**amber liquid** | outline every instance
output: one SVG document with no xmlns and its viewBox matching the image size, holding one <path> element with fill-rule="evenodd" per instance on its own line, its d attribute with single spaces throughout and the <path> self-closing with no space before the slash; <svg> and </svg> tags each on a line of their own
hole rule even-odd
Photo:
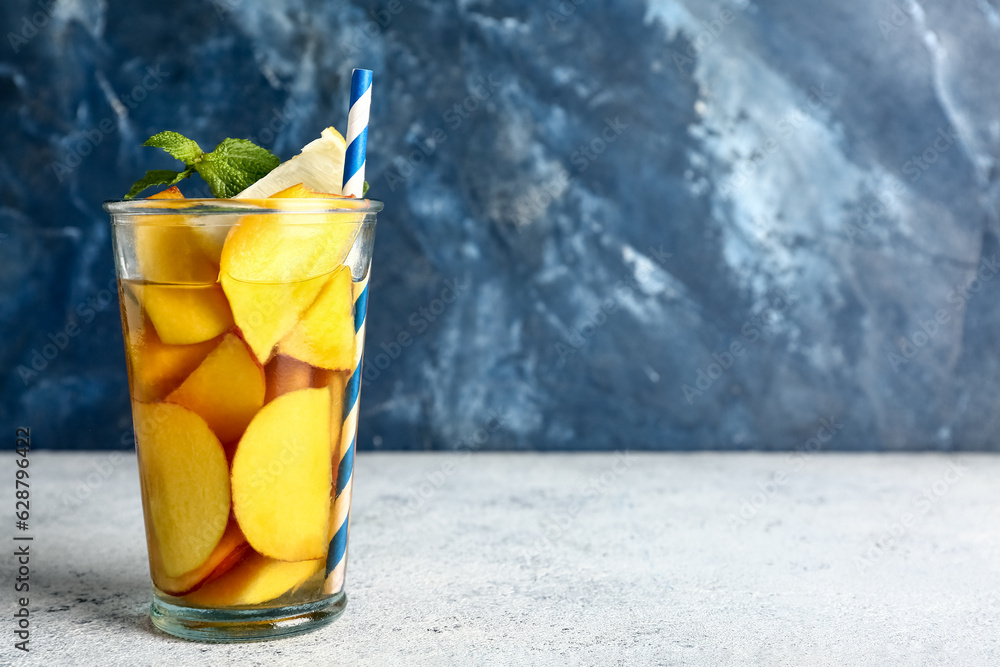
<svg viewBox="0 0 1000 667">
<path fill-rule="evenodd" d="M 341 592 L 345 564 L 326 570 L 330 540 L 346 518 L 350 487 L 337 496 L 338 468 L 356 423 L 346 424 L 345 394 L 357 362 L 342 368 L 319 367 L 284 353 L 281 342 L 264 355 L 256 353 L 235 321 L 221 283 L 173 285 L 123 280 L 119 284 L 151 573 L 158 597 L 174 604 L 214 608 L 267 608 L 317 600 Z M 328 441 L 327 473 L 318 474 L 302 461 L 316 456 L 316 432 Z M 324 334 L 346 340 L 356 334 L 341 316 L 342 330 Z M 304 312 L 291 325 L 290 331 L 309 317 L 322 322 L 322 314 Z M 325 511 L 319 511 L 315 497 L 330 488 Z M 298 493 L 310 502 L 287 505 L 288 496 Z M 305 471 L 301 479 L 290 478 L 288 471 L 299 465 Z M 352 308 L 359 284 L 348 285 Z M 283 425 L 280 432 L 270 425 L 277 418 Z M 318 336 L 299 336 L 309 344 Z M 309 505 L 314 510 L 306 513 L 298 505 Z M 269 515 L 271 502 L 279 509 Z"/>
</svg>

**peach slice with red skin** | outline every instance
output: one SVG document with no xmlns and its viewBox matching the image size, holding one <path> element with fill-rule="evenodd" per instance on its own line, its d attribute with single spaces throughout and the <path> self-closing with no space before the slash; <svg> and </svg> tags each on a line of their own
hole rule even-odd
<svg viewBox="0 0 1000 667">
<path fill-rule="evenodd" d="M 167 396 L 167 401 L 184 406 L 202 416 L 222 443 L 228 443 L 238 439 L 255 414 L 263 405 L 265 392 L 264 371 L 243 341 L 234 334 L 226 334 L 218 345 L 184 381 L 181 385 Z"/>
<path fill-rule="evenodd" d="M 350 268 L 343 266 L 336 270 L 329 277 L 313 303 L 305 311 L 294 327 L 279 343 L 277 351 L 316 367 L 331 370 L 350 370 L 355 362 L 356 343 L 354 320 L 353 284 Z"/>
<path fill-rule="evenodd" d="M 244 216 L 230 231 L 223 247 L 220 263 L 220 280 L 231 307 L 235 323 L 262 364 L 270 360 L 274 347 L 292 330 L 302 313 L 311 305 L 326 282 L 326 276 L 344 262 L 359 231 L 364 215 L 359 213 L 338 214 L 260 214 Z M 298 184 L 274 194 L 270 199 L 295 198 L 340 198 L 336 196 L 313 192 Z"/>
<path fill-rule="evenodd" d="M 147 198 L 151 199 L 183 199 L 185 198 L 178 186 L 172 186 Z"/>
<path fill-rule="evenodd" d="M 185 602 L 201 606 L 214 608 L 219 607 L 255 605 L 275 599 L 297 588 L 323 569 L 326 560 L 321 559 L 293 562 L 275 560 L 253 552 L 244 561 L 224 575 L 210 582 L 185 597 Z"/>
<path fill-rule="evenodd" d="M 234 514 L 248 542 L 260 554 L 279 560 L 300 561 L 322 558 L 326 555 L 332 481 L 330 450 L 330 395 L 328 389 L 306 388 L 279 396 L 262 408 L 250 423 L 240 441 L 233 459 L 231 477 Z"/>
<path fill-rule="evenodd" d="M 157 546 L 157 558 L 163 577 L 176 578 L 200 567 L 211 557 L 221 540 L 228 524 L 231 505 L 229 469 L 221 443 L 203 419 L 195 413 L 181 406 L 169 403 L 148 403 L 134 402 L 133 412 L 147 526 L 154 536 L 149 542 Z"/>
<path fill-rule="evenodd" d="M 235 521 L 231 519 L 218 545 L 206 561 L 194 569 L 177 577 L 168 577 L 163 574 L 163 568 L 159 554 L 159 546 L 155 539 L 150 542 L 150 568 L 154 585 L 163 592 L 175 596 L 184 596 L 226 573 L 244 558 L 251 550 Z"/>
</svg>

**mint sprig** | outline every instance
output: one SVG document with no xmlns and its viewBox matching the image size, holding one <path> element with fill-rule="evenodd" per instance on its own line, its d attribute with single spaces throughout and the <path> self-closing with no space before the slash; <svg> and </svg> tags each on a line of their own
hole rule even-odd
<svg viewBox="0 0 1000 667">
<path fill-rule="evenodd" d="M 142 146 L 161 148 L 172 156 L 188 165 L 192 165 L 204 152 L 196 142 L 176 132 L 170 131 L 164 131 L 150 137 Z"/>
<path fill-rule="evenodd" d="M 178 172 L 170 170 L 152 170 L 146 172 L 145 176 L 134 183 L 123 199 L 131 199 L 148 188 L 157 185 L 164 185 L 171 186 L 190 175 L 191 170 L 186 170 L 182 172 Z"/>
<path fill-rule="evenodd" d="M 162 149 L 186 165 L 183 171 L 161 170 L 147 171 L 144 177 L 134 183 L 123 199 L 131 199 L 150 187 L 157 185 L 173 185 L 197 172 L 209 185 L 214 196 L 218 198 L 233 197 L 273 170 L 280 162 L 279 158 L 269 151 L 247 140 L 226 138 L 211 153 L 205 153 L 196 142 L 176 132 L 164 131 L 150 137 L 143 145 Z"/>
<path fill-rule="evenodd" d="M 200 161 L 195 163 L 195 168 L 211 188 L 216 197 L 232 197 L 248 187 L 267 174 L 279 164 L 279 159 L 269 151 L 247 140 L 226 138 L 212 152 L 201 157 Z"/>
</svg>

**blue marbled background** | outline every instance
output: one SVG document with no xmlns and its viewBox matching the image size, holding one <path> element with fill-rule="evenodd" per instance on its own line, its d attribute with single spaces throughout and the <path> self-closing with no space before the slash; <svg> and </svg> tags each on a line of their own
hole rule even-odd
<svg viewBox="0 0 1000 667">
<path fill-rule="evenodd" d="M 176 127 L 209 147 L 225 136 L 252 137 L 287 159 L 328 124 L 345 127 L 349 71 L 359 65 L 376 71 L 367 177 L 386 206 L 377 238 L 360 434 L 362 448 L 454 448 L 499 413 L 503 424 L 482 447 L 518 449 L 691 448 L 797 448 L 820 434 L 827 449 L 996 449 L 1000 379 L 997 155 L 1000 150 L 1000 9 L 997 0 L 841 1 L 762 0 L 382 1 L 231 0 L 170 2 L 155 10 L 119 0 L 2 3 L 0 55 L 0 238 L 2 422 L 32 425 L 37 447 L 114 448 L 131 444 L 119 311 L 106 288 L 113 275 L 107 218 L 100 208 L 145 169 L 171 165 L 138 144 L 155 131 Z M 49 344 L 65 347 L 34 376 L 19 374 Z M 392 343 L 403 331 L 415 342 L 397 350 Z M 446 288 L 460 292 L 452 303 L 437 302 Z"/>
</svg>

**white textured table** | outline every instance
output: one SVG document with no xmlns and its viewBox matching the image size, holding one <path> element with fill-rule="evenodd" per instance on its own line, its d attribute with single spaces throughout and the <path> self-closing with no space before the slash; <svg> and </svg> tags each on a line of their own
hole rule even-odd
<svg viewBox="0 0 1000 667">
<path fill-rule="evenodd" d="M 364 454 L 357 461 L 346 614 L 327 628 L 299 638 L 249 645 L 201 645 L 168 638 L 154 630 L 145 614 L 149 600 L 135 455 L 32 453 L 30 654 L 14 650 L 12 550 L 4 546 L 0 664 L 30 665 L 566 665 L 1000 665 L 1000 457 L 965 455 L 958 459 L 936 455 L 634 454 L 623 460 L 613 454 L 561 455 L 509 454 Z M 5 492 L 3 540 L 11 546 L 13 494 Z M 6 488 L 13 488 L 12 455 L 6 454 L 0 466 Z"/>
</svg>

